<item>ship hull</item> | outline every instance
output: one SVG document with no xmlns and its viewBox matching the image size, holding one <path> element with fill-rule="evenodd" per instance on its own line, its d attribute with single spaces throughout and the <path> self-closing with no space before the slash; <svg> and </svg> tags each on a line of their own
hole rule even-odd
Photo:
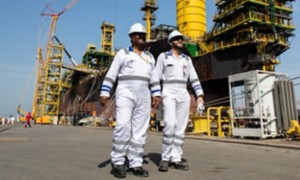
<svg viewBox="0 0 300 180">
<path fill-rule="evenodd" d="M 256 65 L 254 60 L 250 57 L 256 57 L 255 54 L 257 54 L 255 44 L 248 44 L 248 45 L 230 48 L 220 51 L 209 53 L 202 56 L 192 57 L 194 66 L 202 85 L 205 94 L 204 99 L 208 107 L 209 106 L 229 106 L 229 95 L 228 76 L 233 74 L 261 68 L 260 66 Z M 72 87 L 69 92 L 63 95 L 61 99 L 60 114 L 68 116 L 77 116 L 77 119 L 88 116 L 100 116 L 104 109 L 99 102 L 100 85 L 101 85 L 105 75 L 105 73 L 99 76 L 88 75 L 81 72 L 76 72 L 72 78 Z M 160 40 L 150 43 L 149 49 L 156 59 L 160 53 L 170 50 L 170 46 L 166 40 Z M 190 112 L 196 112 L 196 106 L 195 95 L 189 84 L 188 89 L 191 95 L 191 99 Z M 114 104 L 106 115 L 106 116 L 113 117 L 115 112 L 115 107 Z M 184 49 L 184 53 L 190 55 L 187 49 Z"/>
</svg>

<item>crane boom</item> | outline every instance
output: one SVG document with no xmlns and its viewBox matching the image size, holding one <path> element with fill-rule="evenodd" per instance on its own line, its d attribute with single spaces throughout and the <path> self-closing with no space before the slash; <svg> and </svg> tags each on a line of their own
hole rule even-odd
<svg viewBox="0 0 300 180">
<path fill-rule="evenodd" d="M 70 60 L 74 66 L 77 66 L 77 63 L 76 62 L 64 46 L 64 51 L 67 55 Z M 53 35 L 54 38 L 61 46 L 62 44 L 56 35 Z"/>
<path fill-rule="evenodd" d="M 65 12 L 73 6 L 79 1 L 77 0 L 73 0 L 67 4 L 58 14 L 58 16 L 59 16 Z"/>
<path fill-rule="evenodd" d="M 40 16 L 51 16 L 51 23 L 48 31 L 47 38 L 47 43 L 44 57 L 42 57 L 41 48 L 38 48 L 37 74 L 33 105 L 32 110 L 34 113 L 34 118 L 36 119 L 36 123 L 49 123 L 50 116 L 58 116 L 59 112 L 60 92 L 63 90 L 62 75 L 63 53 L 64 49 L 68 56 L 70 55 L 65 49 L 64 47 L 57 38 L 54 36 L 56 28 L 57 21 L 60 16 L 61 15 L 68 10 L 78 2 L 78 0 L 71 0 L 60 12 L 56 13 L 54 11 L 51 7 L 51 4 L 47 4 Z M 44 13 L 47 9 L 52 13 Z M 54 38 L 59 41 L 55 42 Z"/>
</svg>

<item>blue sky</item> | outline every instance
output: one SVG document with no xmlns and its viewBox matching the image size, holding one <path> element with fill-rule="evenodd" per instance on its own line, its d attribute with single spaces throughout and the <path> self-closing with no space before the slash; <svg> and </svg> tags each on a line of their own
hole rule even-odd
<svg viewBox="0 0 300 180">
<path fill-rule="evenodd" d="M 71 0 L 0 0 L 0 21 L 1 25 L 0 42 L 0 82 L 1 86 L 0 101 L 0 116 L 8 116 L 8 114 L 16 114 L 16 106 L 21 103 L 24 110 L 30 111 L 32 102 L 35 77 L 34 71 L 37 47 L 44 47 L 45 41 L 44 39 L 51 19 L 50 17 L 43 17 L 41 22 L 40 12 L 42 12 L 46 4 L 53 2 L 52 8 L 58 13 Z M 79 63 L 86 48 L 89 43 L 97 45 L 98 49 L 100 48 L 100 38 L 101 32 L 100 27 L 103 21 L 115 24 L 116 28 L 114 43 L 114 48 L 119 48 L 130 45 L 127 33 L 131 25 L 136 22 L 140 22 L 144 23 L 142 19 L 144 15 L 140 9 L 145 0 L 80 0 L 69 10 L 61 15 L 57 23 L 56 34 L 64 44 L 78 64 Z M 287 51 L 279 58 L 282 63 L 278 65 L 276 71 L 286 73 L 291 77 L 300 76 L 299 66 L 300 68 L 300 48 L 299 41 L 300 31 L 298 28 L 295 32 L 296 36 L 291 41 L 291 48 Z M 156 12 L 157 21 L 155 26 L 161 24 L 176 25 L 176 0 L 158 0 L 159 9 Z M 214 0 L 207 0 L 207 26 L 208 30 L 213 26 L 212 19 L 215 12 Z M 300 24 L 300 3 L 299 1 L 294 4 L 294 22 L 297 29 Z M 300 97 L 300 86 L 295 87 L 298 100 Z M 65 56 L 64 61 L 69 63 L 67 56 Z M 294 82 L 296 83 L 300 82 L 300 79 Z M 38 36 L 41 31 L 42 37 Z"/>
</svg>

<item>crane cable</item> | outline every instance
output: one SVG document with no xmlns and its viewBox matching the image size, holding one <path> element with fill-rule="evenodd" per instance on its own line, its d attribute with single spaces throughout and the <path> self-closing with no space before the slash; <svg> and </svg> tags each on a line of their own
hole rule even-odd
<svg viewBox="0 0 300 180">
<path fill-rule="evenodd" d="M 31 82 L 35 71 L 36 71 L 36 67 L 34 65 L 29 76 L 25 85 L 25 87 L 22 93 L 22 95 L 19 101 L 19 108 L 20 106 L 23 102 L 24 99 L 27 94 L 30 82 Z M 42 25 L 43 19 L 41 15 L 40 20 L 40 24 L 38 32 L 38 40 L 37 44 L 38 48 L 40 47 L 41 39 L 42 29 Z M 49 5 L 53 3 L 54 1 L 53 2 L 48 4 Z M 47 10 L 46 9 L 46 6 L 45 9 L 43 11 Z"/>
<path fill-rule="evenodd" d="M 45 47 L 45 42 L 46 44 L 45 40 L 48 35 L 46 36 L 45 37 L 42 44 L 41 45 L 42 30 L 42 26 L 44 23 L 43 24 L 44 20 L 43 17 L 45 17 L 41 14 L 44 14 L 47 9 L 51 9 L 49 10 L 54 11 L 49 7 L 57 1 L 59 0 L 54 0 L 52 1 L 46 5 L 41 13 L 40 20 L 39 34 L 38 41 L 38 47 Z M 47 34 L 49 34 L 48 32 Z"/>
<path fill-rule="evenodd" d="M 205 106 L 209 107 L 210 106 L 214 106 L 229 102 L 229 96 L 225 97 L 224 97 L 217 99 L 207 102 L 204 103 Z"/>
<path fill-rule="evenodd" d="M 22 95 L 19 102 L 19 105 L 22 104 L 25 97 L 27 93 L 29 86 L 29 85 L 32 80 L 35 70 L 35 65 L 32 69 L 30 74 L 25 85 L 25 87 L 22 93 Z"/>
<path fill-rule="evenodd" d="M 105 106 L 101 114 L 100 115 L 100 120 L 104 121 L 106 117 L 107 119 L 108 117 L 108 115 L 111 110 L 112 105 L 116 103 L 116 93 L 113 93 L 112 97 L 110 97 L 108 104 Z"/>
<path fill-rule="evenodd" d="M 95 88 L 96 83 L 100 76 L 101 76 L 109 69 L 104 69 L 106 70 L 103 70 L 96 74 L 92 85 L 88 94 L 85 99 L 81 102 L 80 106 L 81 108 L 83 104 L 89 99 L 91 95 L 93 95 L 98 88 L 97 89 L 97 85 Z"/>
<path fill-rule="evenodd" d="M 80 106 L 81 108 L 83 104 L 89 99 L 92 94 L 94 94 L 95 90 L 96 88 L 97 90 L 97 86 L 95 89 L 95 86 L 99 76 L 95 75 L 97 76 L 95 77 L 92 85 L 88 94 L 85 99 L 81 102 Z"/>
</svg>

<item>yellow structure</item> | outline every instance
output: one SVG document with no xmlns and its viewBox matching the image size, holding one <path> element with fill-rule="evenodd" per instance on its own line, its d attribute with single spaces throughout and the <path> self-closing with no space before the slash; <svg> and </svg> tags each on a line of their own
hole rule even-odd
<svg viewBox="0 0 300 180">
<path fill-rule="evenodd" d="M 226 135 L 230 135 L 232 134 L 231 129 L 230 116 L 229 112 L 230 108 L 229 106 L 221 106 L 219 107 L 209 107 L 207 110 L 207 116 L 210 122 L 210 134 L 208 135 L 212 135 L 217 134 L 218 137 L 224 137 L 225 135 L 225 130 L 227 129 L 228 134 Z"/>
<path fill-rule="evenodd" d="M 57 116 L 59 111 L 60 90 L 61 82 L 63 52 L 64 48 L 61 44 L 54 43 L 52 34 L 53 35 L 55 31 L 57 21 L 59 16 L 53 14 L 48 38 L 47 48 L 46 52 L 45 59 L 41 61 L 41 57 L 38 58 L 39 63 L 37 72 L 38 72 L 37 76 L 35 94 L 33 105 L 33 115 L 35 118 L 37 123 L 47 123 L 48 118 L 44 118 L 45 120 L 43 121 L 43 116 Z M 41 56 L 41 49 L 38 49 L 39 56 Z"/>
<path fill-rule="evenodd" d="M 194 126 L 192 133 L 195 134 L 208 134 L 206 135 L 210 136 L 210 123 L 209 119 L 205 116 L 190 116 L 190 118 L 193 122 L 193 128 Z"/>
<path fill-rule="evenodd" d="M 204 133 L 202 134 L 207 134 L 207 136 L 213 136 L 215 135 L 219 137 L 231 136 L 232 134 L 231 129 L 230 116 L 229 112 L 230 108 L 229 106 L 222 106 L 218 107 L 209 107 L 207 110 L 206 116 L 190 116 L 190 118 L 193 122 L 194 129 L 193 129 L 192 133 L 195 134 L 199 134 Z"/>
<path fill-rule="evenodd" d="M 205 0 L 176 0 L 177 14 L 177 26 L 179 27 L 179 31 L 185 36 L 189 38 L 193 41 L 195 41 L 206 33 L 206 9 Z"/>
<path fill-rule="evenodd" d="M 55 117 L 56 119 L 59 113 L 60 97 L 61 91 L 64 91 L 69 85 L 63 81 L 69 79 L 67 78 L 63 79 L 62 75 L 63 53 L 65 49 L 63 45 L 59 42 L 54 42 L 55 34 L 56 24 L 59 17 L 61 15 L 75 4 L 76 4 L 78 0 L 71 0 L 70 3 L 65 6 L 61 12 L 55 13 L 47 14 L 49 13 L 41 13 L 42 16 L 52 16 L 51 22 L 47 36 L 47 45 L 44 58 L 42 56 L 42 48 L 38 48 L 37 65 L 37 75 L 34 96 L 33 100 L 32 115 L 37 123 L 42 123 L 50 124 L 50 118 Z M 46 9 L 50 8 L 48 4 Z"/>
<path fill-rule="evenodd" d="M 147 35 L 146 39 L 149 40 L 151 39 L 151 29 L 152 25 L 154 25 L 156 18 L 154 14 L 153 14 L 158 8 L 156 0 L 145 0 L 144 5 L 141 9 L 143 11 L 145 11 L 145 15 L 143 19 L 144 20 L 146 21 L 146 29 Z"/>
<path fill-rule="evenodd" d="M 101 26 L 102 32 L 101 50 L 101 52 L 103 52 L 109 54 L 113 54 L 113 43 L 115 28 L 114 24 L 110 24 L 105 22 L 103 22 Z"/>
<path fill-rule="evenodd" d="M 275 66 L 281 62 L 276 58 L 290 47 L 289 39 L 294 36 L 295 25 L 293 23 L 293 19 L 292 15 L 293 11 L 292 1 L 280 0 L 215 0 L 215 4 L 217 8 L 216 12 L 213 18 L 214 23 L 212 30 L 206 34 L 198 41 L 200 50 L 199 53 L 200 56 L 210 53 L 214 53 L 221 52 L 225 50 L 232 49 L 234 53 L 236 48 L 247 46 L 251 49 L 251 46 L 255 46 L 255 50 L 251 50 L 251 54 L 255 54 L 255 56 L 249 55 L 248 60 L 249 64 L 252 65 L 261 70 L 268 71 L 275 71 Z M 192 1 L 200 4 L 199 0 Z M 192 12 L 192 10 L 185 10 L 188 12 Z M 187 17 L 183 19 L 187 19 L 193 21 Z"/>
<path fill-rule="evenodd" d="M 27 112 L 24 110 L 20 108 L 20 104 L 18 107 L 17 105 L 17 111 L 19 115 L 19 121 L 21 122 L 25 122 L 25 118 L 28 112 Z"/>
<path fill-rule="evenodd" d="M 288 131 L 287 133 L 290 134 L 299 134 L 300 136 L 300 126 L 298 120 L 291 120 L 291 127 Z"/>
</svg>

